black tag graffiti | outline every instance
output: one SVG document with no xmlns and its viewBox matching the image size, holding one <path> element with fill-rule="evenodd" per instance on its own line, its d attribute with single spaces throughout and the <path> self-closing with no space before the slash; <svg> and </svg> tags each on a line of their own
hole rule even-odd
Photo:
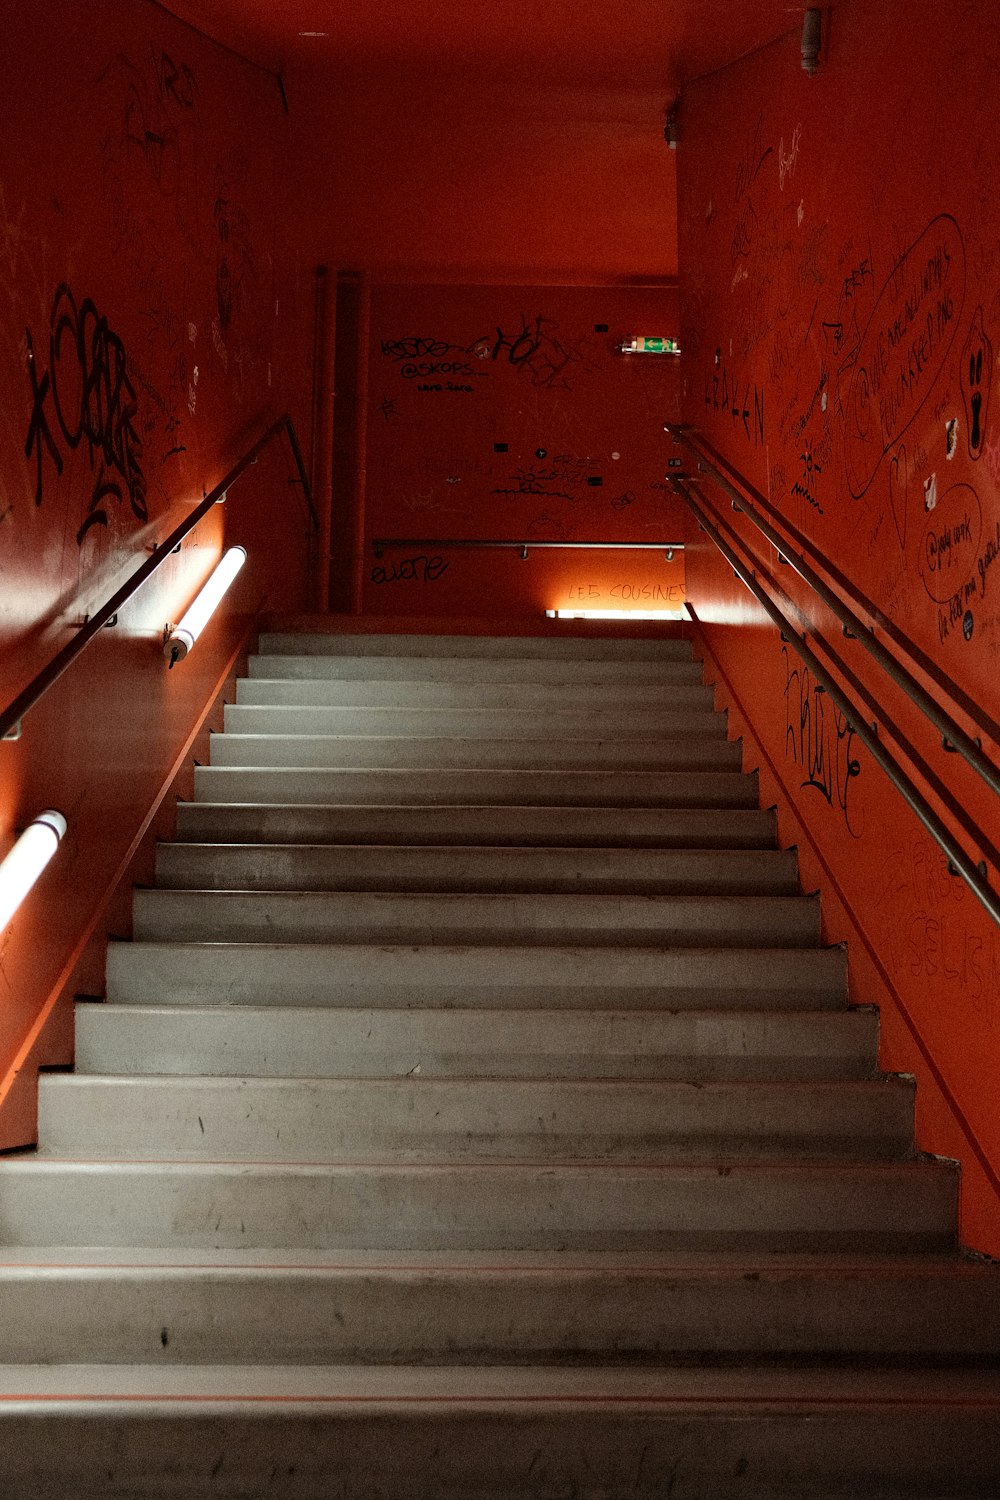
<svg viewBox="0 0 1000 1500">
<path fill-rule="evenodd" d="M 137 413 L 136 392 L 127 371 L 126 348 L 88 297 L 78 308 L 70 286 L 63 282 L 56 291 L 50 321 L 49 368 L 40 374 L 30 330 L 25 331 L 32 406 L 25 446 L 25 457 L 36 462 L 35 504 L 42 505 L 44 490 L 44 459 L 47 452 L 59 477 L 65 465 L 58 438 L 72 452 L 86 439 L 90 466 L 97 473 L 88 512 L 76 536 L 79 545 L 94 525 L 109 525 L 106 503 L 110 498 L 121 504 L 127 498 L 134 517 L 147 521 L 146 483 L 141 464 L 142 443 L 133 423 Z M 50 411 L 55 414 L 56 435 L 50 423 Z"/>
</svg>

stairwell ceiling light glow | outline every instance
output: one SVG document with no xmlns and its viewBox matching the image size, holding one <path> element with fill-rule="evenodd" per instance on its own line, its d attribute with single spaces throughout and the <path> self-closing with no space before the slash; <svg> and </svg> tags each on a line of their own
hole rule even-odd
<svg viewBox="0 0 1000 1500">
<path fill-rule="evenodd" d="M 245 562 L 247 555 L 242 546 L 228 549 L 178 624 L 167 627 L 163 649 L 171 667 L 178 661 L 186 657 Z"/>
<path fill-rule="evenodd" d="M 5 929 L 55 853 L 67 829 L 66 819 L 59 811 L 47 810 L 38 815 L 25 830 L 0 866 L 0 933 Z"/>
</svg>

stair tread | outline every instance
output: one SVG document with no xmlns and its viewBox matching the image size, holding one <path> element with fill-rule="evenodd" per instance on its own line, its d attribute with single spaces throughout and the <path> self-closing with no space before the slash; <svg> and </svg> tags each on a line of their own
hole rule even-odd
<svg viewBox="0 0 1000 1500">
<path fill-rule="evenodd" d="M 492 1174 L 499 1176 L 530 1172 L 540 1177 L 558 1174 L 621 1179 L 631 1174 L 688 1179 L 758 1177 L 765 1174 L 806 1177 L 812 1174 L 862 1176 L 867 1178 L 924 1177 L 951 1177 L 957 1169 L 954 1163 L 936 1159 L 929 1161 L 911 1157 L 895 1160 L 827 1158 L 731 1158 L 721 1155 L 681 1162 L 652 1159 L 627 1160 L 506 1158 L 471 1161 L 427 1160 L 410 1163 L 397 1160 L 249 1161 L 231 1158 L 207 1159 L 177 1159 L 169 1156 L 153 1159 L 108 1158 L 93 1155 L 59 1156 L 39 1152 L 27 1158 L 15 1157 L 5 1164 L 4 1171 L 21 1176 L 69 1171 L 82 1173 L 111 1172 L 122 1175 L 210 1174 L 225 1171 L 242 1178 L 281 1175 L 308 1177 L 339 1174 L 396 1174 L 411 1182 L 420 1177 Z"/>
<path fill-rule="evenodd" d="M 668 1278 L 692 1278 L 751 1275 L 780 1280 L 798 1276 L 929 1277 L 994 1282 L 997 1265 L 960 1252 L 915 1254 L 883 1252 L 851 1253 L 835 1249 L 824 1252 L 774 1252 L 666 1250 L 502 1250 L 346 1249 L 295 1247 L 212 1248 L 66 1245 L 0 1245 L 0 1276 L 39 1271 L 47 1275 L 80 1270 L 100 1271 L 278 1271 L 395 1273 L 488 1274 L 507 1272 L 588 1276 L 596 1274 L 651 1274 Z"/>
<path fill-rule="evenodd" d="M 755 1408 L 769 1402 L 800 1408 L 829 1405 L 895 1407 L 912 1403 L 973 1405 L 1000 1411 L 1000 1371 L 970 1369 L 818 1368 L 687 1368 L 506 1366 L 196 1365 L 25 1365 L 0 1365 L 0 1403 L 72 1399 L 134 1403 L 160 1400 L 249 1401 L 267 1400 L 347 1403 L 440 1402 L 448 1407 L 486 1403 L 538 1402 L 727 1404 Z"/>
</svg>

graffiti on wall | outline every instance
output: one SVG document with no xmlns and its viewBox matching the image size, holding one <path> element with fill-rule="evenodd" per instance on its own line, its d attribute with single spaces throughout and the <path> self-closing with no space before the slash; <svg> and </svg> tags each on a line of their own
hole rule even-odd
<svg viewBox="0 0 1000 1500">
<path fill-rule="evenodd" d="M 899 260 L 883 286 L 857 348 L 850 351 L 839 372 L 847 387 L 843 402 L 846 475 L 852 495 L 858 498 L 867 491 L 884 457 L 914 423 L 945 364 L 961 322 L 965 296 L 966 273 L 964 240 L 957 222 L 949 215 L 938 216 Z"/>
<path fill-rule="evenodd" d="M 50 465 L 58 478 L 63 472 L 66 453 L 84 447 L 94 479 L 87 513 L 76 535 L 80 545 L 92 527 L 109 525 L 108 502 L 123 505 L 127 499 L 132 515 L 143 523 L 148 516 L 141 444 L 135 422 L 138 406 L 123 342 L 88 297 L 79 306 L 68 284 L 58 286 L 52 307 L 46 350 L 36 355 L 31 330 L 26 330 L 27 368 L 31 389 L 31 411 L 24 447 L 25 455 L 35 474 L 35 505 L 43 504 L 46 471 Z"/>
<path fill-rule="evenodd" d="M 785 669 L 785 755 L 800 772 L 799 788 L 818 792 L 829 807 L 839 810 L 845 827 L 852 837 L 859 838 L 862 831 L 851 796 L 854 781 L 861 774 L 861 765 L 855 754 L 857 740 L 854 728 L 806 667 L 793 657 L 787 646 L 781 646 Z"/>
</svg>

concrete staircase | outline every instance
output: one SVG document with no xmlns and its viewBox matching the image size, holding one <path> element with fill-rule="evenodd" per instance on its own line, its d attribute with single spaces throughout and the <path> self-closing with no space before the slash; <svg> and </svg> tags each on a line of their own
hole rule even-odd
<svg viewBox="0 0 1000 1500">
<path fill-rule="evenodd" d="M 775 849 L 775 827 L 684 642 L 311 635 L 264 637 L 170 844 L 160 847 L 156 889 L 135 892 L 134 940 L 109 950 L 106 1003 L 78 1007 L 76 1073 L 42 1078 L 39 1151 L 0 1165 L 0 1491 L 6 1497 L 420 1497 L 424 1500 L 670 1496 L 674 1500 L 995 1497 L 1000 1490 L 1000 1279 L 956 1250 L 956 1170 L 914 1155 L 912 1083 L 876 1073 L 877 1014 L 847 1005 L 845 953 L 821 946 L 817 900 L 799 893 L 794 855 Z"/>
</svg>

